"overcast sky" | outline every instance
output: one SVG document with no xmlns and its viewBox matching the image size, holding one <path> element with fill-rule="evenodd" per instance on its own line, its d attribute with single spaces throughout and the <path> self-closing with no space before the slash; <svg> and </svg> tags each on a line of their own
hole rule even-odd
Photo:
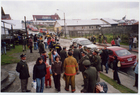
<svg viewBox="0 0 140 95">
<path fill-rule="evenodd" d="M 119 1 L 111 2 L 104 0 L 106 2 L 96 2 L 93 0 L 87 0 L 75 1 L 77 0 L 71 1 L 66 1 L 62 0 L 44 1 L 38 0 L 40 1 L 9 1 L 3 0 L 5 1 L 1 1 L 1 6 L 3 7 L 5 14 L 10 14 L 11 18 L 14 20 L 23 20 L 25 15 L 28 21 L 33 19 L 32 15 L 52 15 L 56 13 L 60 16 L 61 19 L 65 18 L 64 17 L 63 12 L 65 12 L 66 19 L 90 19 L 99 18 L 103 18 L 122 19 L 126 14 L 126 19 L 134 19 L 139 20 L 139 2 L 136 2 L 137 0 L 134 2 L 130 2 L 135 0 L 130 0 L 129 2 L 122 2 Z M 58 9 L 62 11 L 58 11 L 55 9 Z M 113 1 L 115 0 L 111 0 Z"/>
</svg>

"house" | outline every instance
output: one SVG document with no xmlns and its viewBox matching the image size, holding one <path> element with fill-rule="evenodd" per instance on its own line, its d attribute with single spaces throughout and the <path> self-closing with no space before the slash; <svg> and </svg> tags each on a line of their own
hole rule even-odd
<svg viewBox="0 0 140 95">
<path fill-rule="evenodd" d="M 72 20 L 65 20 L 65 25 L 64 25 L 64 20 L 58 20 L 55 22 L 54 29 L 55 32 L 60 33 L 60 32 L 65 33 L 65 29 L 66 30 L 66 35 L 72 36 L 79 35 L 92 34 L 97 31 L 99 31 L 99 27 L 102 25 L 107 25 L 107 23 L 103 21 L 98 19 L 90 20 L 84 20 L 76 19 L 78 20 L 74 19 Z M 65 26 L 67 28 L 65 28 L 63 27 Z"/>
</svg>

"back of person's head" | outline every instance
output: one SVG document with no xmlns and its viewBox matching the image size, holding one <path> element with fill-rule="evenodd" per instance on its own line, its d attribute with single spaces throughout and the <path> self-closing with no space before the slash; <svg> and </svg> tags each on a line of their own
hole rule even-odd
<svg viewBox="0 0 140 95">
<path fill-rule="evenodd" d="M 72 56 L 72 52 L 69 51 L 68 54 L 70 56 Z"/>
<path fill-rule="evenodd" d="M 65 48 L 67 47 L 63 47 L 63 50 L 67 49 Z"/>
</svg>

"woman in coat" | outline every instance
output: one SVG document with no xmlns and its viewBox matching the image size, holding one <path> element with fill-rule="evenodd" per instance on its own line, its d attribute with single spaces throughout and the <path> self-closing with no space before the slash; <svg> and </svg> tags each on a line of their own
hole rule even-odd
<svg viewBox="0 0 140 95">
<path fill-rule="evenodd" d="M 118 66 L 117 65 L 118 61 L 117 56 L 114 56 L 113 59 L 114 59 L 113 62 L 113 73 L 114 71 L 113 75 L 113 79 L 117 81 L 118 84 L 121 84 L 118 73 Z"/>
<path fill-rule="evenodd" d="M 53 76 L 55 87 L 56 88 L 59 93 L 60 91 L 60 85 L 61 71 L 61 67 L 62 63 L 63 62 L 59 61 L 59 56 L 57 56 L 55 57 L 55 61 L 56 62 L 52 63 L 52 70 Z"/>
<path fill-rule="evenodd" d="M 33 80 L 36 81 L 36 85 L 37 83 L 36 88 L 36 92 L 43 92 L 44 88 L 45 76 L 47 74 L 46 70 L 46 66 L 45 63 L 44 63 L 42 58 L 40 56 L 37 60 L 35 66 L 34 64 L 33 73 Z"/>
</svg>

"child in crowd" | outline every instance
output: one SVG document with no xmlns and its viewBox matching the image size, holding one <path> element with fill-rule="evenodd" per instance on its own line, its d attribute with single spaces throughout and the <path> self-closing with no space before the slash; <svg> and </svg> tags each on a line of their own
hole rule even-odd
<svg viewBox="0 0 140 95">
<path fill-rule="evenodd" d="M 47 63 L 46 66 L 46 70 L 47 74 L 45 76 L 45 86 L 47 89 L 48 83 L 49 80 L 49 88 L 51 88 L 51 75 L 52 73 L 51 68 Z"/>
<path fill-rule="evenodd" d="M 49 65 L 53 64 L 51 62 L 51 60 L 52 48 L 48 54 L 49 58 Z"/>
</svg>

